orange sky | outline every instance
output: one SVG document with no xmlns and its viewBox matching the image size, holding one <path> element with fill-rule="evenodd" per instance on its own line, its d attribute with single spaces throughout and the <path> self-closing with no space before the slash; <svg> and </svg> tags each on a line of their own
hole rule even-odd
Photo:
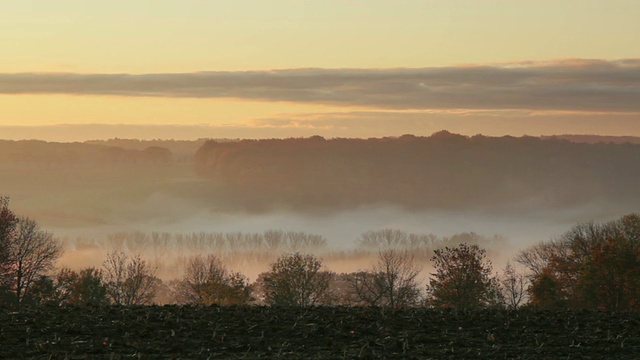
<svg viewBox="0 0 640 360">
<path fill-rule="evenodd" d="M 354 0 L 330 0 L 322 1 L 282 0 L 275 2 L 244 0 L 230 2 L 159 0 L 92 2 L 75 0 L 33 1 L 6 2 L 0 15 L 0 110 L 0 138 L 40 137 L 67 141 L 110 136 L 128 137 L 146 134 L 136 129 L 154 124 L 154 137 L 271 137 L 320 135 L 329 136 L 379 136 L 412 133 L 424 135 L 443 129 L 470 135 L 589 133 L 608 135 L 640 135 L 640 61 L 640 46 L 640 2 L 623 0 L 594 1 L 422 0 L 370 0 L 366 6 Z M 89 124 L 124 124 L 107 133 Z"/>
</svg>

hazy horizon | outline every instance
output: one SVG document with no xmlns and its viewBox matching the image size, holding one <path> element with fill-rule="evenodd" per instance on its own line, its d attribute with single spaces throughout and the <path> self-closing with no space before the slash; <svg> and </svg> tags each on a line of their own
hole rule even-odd
<svg viewBox="0 0 640 360">
<path fill-rule="evenodd" d="M 280 129 L 276 127 L 247 127 L 225 126 L 195 125 L 156 125 L 152 124 L 142 125 L 120 124 L 62 124 L 35 126 L 0 126 L 0 140 L 20 141 L 37 140 L 41 141 L 66 143 L 117 140 L 150 141 L 194 141 L 206 139 L 232 139 L 236 140 L 249 139 L 271 139 L 308 138 L 314 136 L 321 136 L 328 139 L 335 138 L 362 139 L 374 138 L 397 137 L 405 135 L 424 136 L 428 137 L 436 133 L 444 131 L 465 136 L 474 136 L 479 135 L 491 137 L 511 136 L 516 137 L 552 137 L 571 138 L 590 137 L 610 140 L 615 139 L 621 141 L 628 139 L 640 138 L 640 133 L 613 130 L 609 132 L 578 131 L 556 132 L 539 132 L 523 131 L 488 133 L 469 131 L 453 131 L 451 126 L 446 127 L 446 121 L 440 129 L 437 125 L 424 126 L 421 130 L 416 126 L 397 126 L 394 131 L 381 130 L 374 128 L 365 133 L 358 134 L 344 129 L 325 129 L 313 127 L 303 128 L 296 131 Z"/>
<path fill-rule="evenodd" d="M 640 137 L 640 1 L 616 0 L 583 1 L 371 0 L 276 1 L 248 0 L 225 2 L 193 0 L 111 1 L 5 1 L 0 12 L 0 110 L 0 140 L 40 140 L 65 144 L 0 142 L 0 196 L 10 196 L 12 209 L 32 217 L 60 236 L 123 231 L 263 231 L 272 228 L 320 233 L 336 245 L 363 231 L 386 227 L 445 235 L 467 231 L 508 236 L 516 247 L 544 240 L 581 221 L 607 221 L 636 210 L 634 157 L 640 145 L 588 145 L 596 135 L 617 143 Z M 269 144 L 263 149 L 248 147 L 212 151 L 195 160 L 204 139 L 339 138 L 395 138 L 407 134 L 426 137 L 444 130 L 467 137 L 389 148 L 372 141 L 369 147 L 296 147 Z M 556 135 L 590 135 L 567 142 L 520 139 Z M 105 142 L 111 139 L 186 140 L 191 143 Z M 514 136 L 518 141 L 487 139 L 475 154 L 478 133 L 488 137 Z M 310 207 L 328 205 L 323 212 L 311 212 Z"/>
</svg>

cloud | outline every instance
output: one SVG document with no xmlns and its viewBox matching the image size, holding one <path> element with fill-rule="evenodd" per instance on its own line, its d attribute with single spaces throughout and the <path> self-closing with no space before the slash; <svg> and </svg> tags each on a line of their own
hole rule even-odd
<svg viewBox="0 0 640 360">
<path fill-rule="evenodd" d="M 507 109 L 630 112 L 640 112 L 640 58 L 614 61 L 598 60 L 569 59 L 549 62 L 525 62 L 491 65 L 386 69 L 300 69 L 236 72 L 210 72 L 136 75 L 130 74 L 101 74 L 39 73 L 0 74 L 0 94 L 63 94 L 211 98 L 232 98 L 256 100 L 312 103 L 367 108 L 404 110 L 409 109 Z"/>
</svg>

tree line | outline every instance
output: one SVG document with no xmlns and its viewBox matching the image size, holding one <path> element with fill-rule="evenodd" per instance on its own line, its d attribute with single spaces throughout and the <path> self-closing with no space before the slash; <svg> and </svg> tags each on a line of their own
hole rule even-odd
<svg viewBox="0 0 640 360">
<path fill-rule="evenodd" d="M 577 143 L 553 138 L 464 136 L 441 131 L 429 137 L 403 136 L 395 138 L 349 139 L 325 139 L 318 136 L 296 139 L 243 140 L 235 142 L 207 141 L 195 154 L 195 170 L 202 176 L 212 180 L 212 187 L 224 186 L 223 194 L 247 207 L 259 209 L 282 206 L 298 209 L 321 208 L 350 208 L 366 205 L 390 204 L 411 208 L 481 208 L 507 206 L 516 203 L 562 206 L 581 204 L 595 199 L 595 194 L 614 201 L 628 201 L 640 198 L 635 182 L 640 176 L 640 168 L 635 165 L 640 154 L 640 144 Z"/>
<path fill-rule="evenodd" d="M 558 238 L 535 245 L 518 253 L 513 261 L 528 271 L 519 271 L 512 262 L 499 272 L 495 272 L 483 249 L 477 244 L 466 243 L 434 249 L 430 260 L 434 268 L 425 287 L 418 280 L 422 269 L 411 250 L 390 245 L 378 248 L 376 260 L 370 268 L 350 273 L 336 274 L 325 267 L 320 256 L 298 252 L 281 254 L 252 284 L 243 273 L 229 271 L 215 253 L 189 256 L 183 276 L 165 283 L 156 276 L 156 268 L 138 255 L 130 256 L 119 250 L 109 252 L 100 268 L 90 267 L 78 271 L 64 269 L 54 272 L 55 262 L 62 253 L 62 244 L 52 234 L 40 229 L 35 221 L 14 214 L 8 207 L 8 199 L 2 197 L 0 204 L 0 302 L 11 305 L 38 304 L 73 305 L 143 305 L 163 301 L 177 304 L 218 305 L 262 304 L 276 306 L 308 306 L 327 305 L 378 306 L 396 308 L 415 306 L 463 309 L 528 307 L 542 309 L 590 309 L 640 311 L 640 219 L 640 215 L 630 214 L 604 224 L 589 223 L 577 225 Z M 370 242 L 375 236 L 370 233 L 360 241 Z M 383 239 L 384 231 L 377 234 Z"/>
<path fill-rule="evenodd" d="M 150 145 L 140 149 L 94 143 L 53 143 L 36 140 L 28 140 L 18 141 L 0 140 L 0 163 L 20 165 L 59 166 L 72 166 L 81 165 L 104 166 L 135 164 L 165 164 L 173 159 L 173 154 L 169 149 L 160 146 Z"/>
<path fill-rule="evenodd" d="M 432 255 L 433 250 L 449 246 L 455 246 L 460 243 L 476 244 L 488 250 L 500 248 L 506 244 L 507 239 L 498 235 L 489 237 L 472 232 L 459 233 L 449 236 L 438 236 L 434 234 L 411 233 L 396 229 L 383 229 L 366 231 L 357 238 L 354 249 L 338 251 L 329 248 L 327 239 L 322 236 L 298 231 L 267 230 L 263 232 L 230 232 L 226 233 L 216 232 L 173 233 L 165 232 L 143 232 L 139 231 L 110 233 L 102 238 L 77 237 L 64 239 L 65 247 L 76 249 L 98 249 L 107 250 L 114 249 L 156 257 L 161 257 L 170 253 L 181 257 L 195 253 L 213 253 L 228 260 L 235 257 L 259 260 L 276 256 L 284 252 L 321 253 L 326 258 L 339 258 L 347 260 L 351 256 L 362 256 L 386 249 L 409 250 L 420 260 L 427 259 Z"/>
</svg>

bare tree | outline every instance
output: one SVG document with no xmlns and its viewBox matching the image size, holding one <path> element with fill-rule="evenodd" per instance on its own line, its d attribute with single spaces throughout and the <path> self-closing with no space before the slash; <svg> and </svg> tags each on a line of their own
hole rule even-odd
<svg viewBox="0 0 640 360">
<path fill-rule="evenodd" d="M 269 230 L 264 232 L 263 236 L 267 250 L 272 251 L 277 251 L 283 246 L 284 240 L 284 232 L 281 230 Z"/>
<path fill-rule="evenodd" d="M 34 281 L 47 272 L 54 269 L 55 261 L 59 258 L 62 253 L 62 243 L 49 232 L 41 230 L 36 222 L 28 218 L 18 218 L 13 236 L 8 239 L 8 249 L 5 263 L 3 277 L 11 292 L 15 297 L 16 304 L 20 304 L 28 293 Z"/>
<path fill-rule="evenodd" d="M 333 273 L 326 271 L 322 271 L 322 262 L 313 255 L 303 255 L 299 253 L 283 255 L 272 264 L 270 271 L 262 275 L 265 300 L 268 304 L 274 305 L 297 306 L 311 306 L 331 302 L 330 286 L 330 282 L 334 275 Z"/>
<path fill-rule="evenodd" d="M 500 281 L 501 286 L 507 307 L 511 309 L 517 309 L 523 302 L 526 296 L 527 280 L 525 275 L 517 271 L 515 267 L 511 263 L 507 263 L 503 271 Z"/>
<path fill-rule="evenodd" d="M 287 232 L 285 235 L 285 240 L 287 244 L 288 249 L 287 250 L 292 252 L 307 251 L 311 251 L 318 250 L 326 246 L 326 239 L 319 235 L 315 235 L 302 232 Z"/>
<path fill-rule="evenodd" d="M 138 255 L 130 259 L 126 254 L 121 251 L 113 251 L 107 255 L 107 257 L 103 264 L 104 276 L 104 280 L 107 290 L 107 294 L 112 303 L 123 305 L 133 305 L 150 304 L 154 298 L 158 281 L 159 281 L 155 275 L 156 269 L 152 267 Z"/>
<path fill-rule="evenodd" d="M 401 230 L 393 229 L 383 229 L 381 230 L 364 232 L 357 241 L 358 246 L 362 248 L 373 249 L 383 249 L 406 248 L 409 243 L 409 234 Z"/>
<path fill-rule="evenodd" d="M 561 257 L 566 259 L 569 255 L 567 249 L 567 241 L 563 240 L 552 240 L 552 241 L 540 243 L 530 247 L 530 248 L 520 251 L 515 257 L 515 261 L 526 267 L 530 272 L 532 277 L 542 274 L 544 269 L 548 266 L 552 259 Z"/>
<path fill-rule="evenodd" d="M 208 255 L 207 257 L 197 256 L 190 258 L 187 263 L 184 278 L 175 284 L 176 299 L 181 303 L 200 304 L 208 305 L 215 304 L 225 305 L 245 304 L 251 301 L 251 289 L 245 276 L 239 273 L 229 273 L 218 258 L 212 255 Z"/>
<path fill-rule="evenodd" d="M 414 257 L 408 251 L 388 250 L 379 252 L 377 261 L 374 265 L 371 271 L 360 272 L 353 274 L 350 279 L 353 289 L 362 302 L 369 305 L 380 306 L 387 306 L 395 309 L 415 305 L 420 301 L 420 292 L 417 278 L 420 272 L 420 268 L 415 263 Z"/>
</svg>

